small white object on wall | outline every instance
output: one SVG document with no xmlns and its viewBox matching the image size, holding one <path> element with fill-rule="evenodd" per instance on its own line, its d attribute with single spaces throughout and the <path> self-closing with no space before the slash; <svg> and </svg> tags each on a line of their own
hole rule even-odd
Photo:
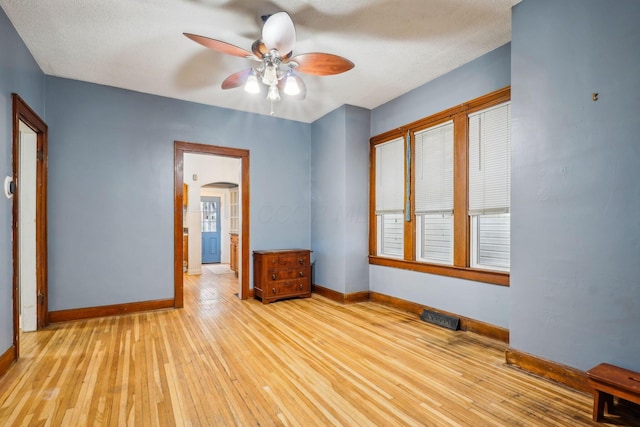
<svg viewBox="0 0 640 427">
<path fill-rule="evenodd" d="M 13 177 L 9 176 L 6 176 L 4 182 L 4 192 L 5 196 L 9 199 L 13 197 L 13 195 L 15 192 L 15 184 L 13 180 Z"/>
</svg>

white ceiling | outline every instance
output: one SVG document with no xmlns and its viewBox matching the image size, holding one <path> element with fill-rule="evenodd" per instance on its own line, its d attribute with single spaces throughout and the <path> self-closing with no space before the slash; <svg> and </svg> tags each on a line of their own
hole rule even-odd
<svg viewBox="0 0 640 427">
<path fill-rule="evenodd" d="M 227 76 L 250 66 L 249 60 L 212 51 L 184 37 L 183 31 L 222 40 L 248 50 L 260 34 L 259 16 L 283 10 L 290 14 L 296 26 L 298 40 L 293 53 L 324 52 L 340 55 L 354 62 L 355 68 L 341 75 L 319 77 L 302 74 L 307 87 L 306 100 L 285 100 L 275 105 L 275 116 L 305 122 L 312 122 L 341 105 L 348 104 L 372 109 L 510 41 L 511 35 L 511 7 L 521 0 L 277 0 L 271 1 L 233 0 L 0 0 L 1 5 L 45 74 L 96 83 L 205 104 L 261 114 L 269 114 L 269 103 L 238 88 L 223 91 L 219 86 Z"/>
</svg>

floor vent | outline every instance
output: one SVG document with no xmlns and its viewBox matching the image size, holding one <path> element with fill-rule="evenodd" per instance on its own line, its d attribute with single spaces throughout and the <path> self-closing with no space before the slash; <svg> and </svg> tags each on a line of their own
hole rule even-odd
<svg viewBox="0 0 640 427">
<path fill-rule="evenodd" d="M 459 326 L 460 319 L 455 317 L 449 316 L 436 312 L 424 309 L 420 317 L 424 322 L 430 323 L 453 330 L 458 330 Z"/>
</svg>

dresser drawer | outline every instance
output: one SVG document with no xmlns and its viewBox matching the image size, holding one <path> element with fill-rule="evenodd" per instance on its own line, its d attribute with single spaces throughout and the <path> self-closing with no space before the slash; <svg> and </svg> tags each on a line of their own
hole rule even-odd
<svg viewBox="0 0 640 427">
<path fill-rule="evenodd" d="M 301 294 L 310 292 L 310 284 L 308 280 L 304 280 L 300 281 L 296 280 L 287 280 L 285 281 L 281 281 L 270 284 L 263 291 L 264 295 L 267 299 L 272 298 L 279 298 L 289 296 L 297 296 Z"/>
<path fill-rule="evenodd" d="M 308 253 L 301 253 L 297 254 L 293 253 L 293 254 L 280 255 L 277 259 L 276 266 L 279 268 L 290 268 L 301 267 L 310 265 L 310 257 Z"/>
<path fill-rule="evenodd" d="M 267 274 L 268 280 L 275 281 L 289 279 L 304 278 L 309 276 L 308 267 L 303 269 L 296 269 L 274 270 L 269 270 Z"/>
</svg>

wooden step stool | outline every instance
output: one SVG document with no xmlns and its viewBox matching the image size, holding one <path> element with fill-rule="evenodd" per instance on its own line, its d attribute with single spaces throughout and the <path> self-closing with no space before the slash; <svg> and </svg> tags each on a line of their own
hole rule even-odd
<svg viewBox="0 0 640 427">
<path fill-rule="evenodd" d="M 593 420 L 597 422 L 601 420 L 603 416 L 605 405 L 607 406 L 607 412 L 611 413 L 613 405 L 613 396 L 621 398 L 640 405 L 640 373 L 632 371 L 609 364 L 605 363 L 601 363 L 586 372 L 590 384 L 593 388 L 594 397 L 593 414 Z"/>
</svg>

